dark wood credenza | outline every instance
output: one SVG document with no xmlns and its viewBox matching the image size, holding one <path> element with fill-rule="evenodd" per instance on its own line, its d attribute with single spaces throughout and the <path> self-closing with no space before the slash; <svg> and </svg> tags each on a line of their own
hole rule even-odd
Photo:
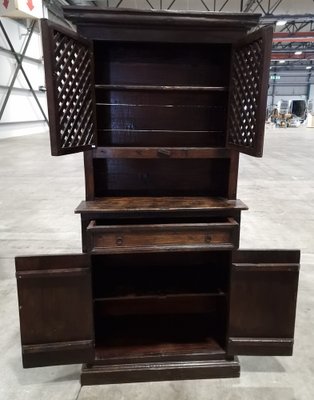
<svg viewBox="0 0 314 400">
<path fill-rule="evenodd" d="M 82 7 L 65 7 L 65 17 L 77 26 L 78 34 L 43 19 L 42 26 L 52 155 L 61 155 L 83 151 L 85 164 L 86 198 L 76 209 L 82 220 L 82 254 L 46 256 L 16 257 L 16 264 L 23 361 L 24 367 L 77 363 L 83 363 L 81 384 L 202 378 L 236 377 L 240 371 L 237 355 L 292 355 L 300 253 L 295 250 L 239 250 L 240 215 L 247 207 L 236 198 L 239 152 L 258 157 L 262 156 L 265 114 L 272 35 L 271 27 L 257 28 L 259 15 L 120 10 L 104 10 Z"/>
</svg>

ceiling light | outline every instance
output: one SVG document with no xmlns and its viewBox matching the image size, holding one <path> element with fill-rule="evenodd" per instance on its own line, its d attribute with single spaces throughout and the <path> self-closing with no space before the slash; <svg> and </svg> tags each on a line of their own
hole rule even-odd
<svg viewBox="0 0 314 400">
<path fill-rule="evenodd" d="M 304 52 L 300 51 L 297 51 L 296 50 L 295 55 L 300 55 Z"/>
<path fill-rule="evenodd" d="M 307 66 L 306 69 L 308 69 L 308 70 L 313 68 L 311 67 L 313 66 Z"/>
<path fill-rule="evenodd" d="M 285 60 L 280 60 L 279 63 L 281 64 L 285 63 Z"/>
<path fill-rule="evenodd" d="M 287 24 L 287 21 L 285 20 L 280 20 L 276 22 L 276 25 L 279 26 L 283 26 Z"/>
</svg>

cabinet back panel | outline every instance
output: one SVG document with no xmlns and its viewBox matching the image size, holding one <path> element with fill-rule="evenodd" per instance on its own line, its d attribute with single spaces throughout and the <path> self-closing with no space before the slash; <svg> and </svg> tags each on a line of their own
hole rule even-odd
<svg viewBox="0 0 314 400">
<path fill-rule="evenodd" d="M 95 42 L 96 72 L 96 83 L 103 85 L 126 85 L 117 89 L 110 87 L 96 89 L 98 136 L 98 145 L 129 146 L 225 146 L 226 115 L 228 96 L 227 90 L 229 82 L 230 45 L 169 44 L 151 43 L 113 43 Z M 204 87 L 219 87 L 221 91 L 204 91 Z M 173 88 L 174 86 L 185 87 L 184 91 Z M 153 90 L 144 86 L 155 86 Z M 145 87 L 136 89 L 137 86 Z M 133 85 L 132 89 L 127 85 Z"/>
<path fill-rule="evenodd" d="M 185 90 L 156 90 L 148 88 L 147 90 L 132 89 L 132 90 L 112 88 L 109 90 L 96 89 L 96 99 L 97 103 L 124 104 L 146 105 L 175 106 L 188 106 L 199 105 L 210 106 L 225 107 L 228 100 L 228 95 L 227 91 L 211 91 Z"/>
<path fill-rule="evenodd" d="M 154 315 L 150 316 L 146 315 L 135 316 L 137 315 L 118 317 L 102 317 L 98 315 L 96 310 L 95 316 L 96 348 L 99 339 L 103 345 L 110 347 L 130 345 L 146 345 L 153 344 L 160 345 L 163 343 L 203 342 L 212 337 L 221 338 L 223 329 L 223 322 L 219 315 L 224 313 L 224 306 L 220 309 L 208 314 L 186 314 Z"/>
<path fill-rule="evenodd" d="M 195 266 L 205 266 L 208 268 L 213 265 L 230 266 L 231 264 L 231 257 L 233 256 L 233 252 L 229 251 L 212 251 L 208 252 L 204 251 L 198 252 L 188 252 L 180 253 L 176 252 L 160 253 L 121 254 L 116 254 L 92 255 L 92 261 L 93 269 L 101 269 L 123 267 L 133 268 L 134 267 L 144 267 L 148 268 L 153 267 L 165 267 L 166 271 L 169 268 L 175 267 L 179 268 L 183 265 L 193 268 Z"/>
<path fill-rule="evenodd" d="M 100 146 L 110 145 L 115 146 L 186 146 L 190 145 L 199 146 L 223 146 L 225 141 L 227 93 L 223 92 L 210 93 L 189 92 L 179 92 L 166 91 L 162 92 L 154 91 L 136 91 L 114 90 L 106 91 L 100 90 L 96 92 L 97 102 L 98 142 Z"/>
<path fill-rule="evenodd" d="M 230 45 L 179 44 L 143 43 L 116 43 L 112 44 L 99 41 L 95 41 L 95 49 L 96 83 L 125 84 L 156 85 L 180 85 L 203 86 L 227 86 L 229 81 L 229 70 L 231 49 Z"/>
<path fill-rule="evenodd" d="M 221 196 L 226 197 L 228 192 L 228 183 L 229 159 L 94 159 L 95 193 L 96 197 L 120 195 L 146 195 L 150 196 L 159 195 L 169 196 L 176 195 L 198 195 Z"/>
<path fill-rule="evenodd" d="M 101 265 L 94 268 L 93 273 L 94 298 L 99 298 L 119 296 L 143 295 L 159 295 L 205 293 L 213 293 L 226 292 L 227 288 L 229 265 L 217 262 L 210 262 L 200 265 L 188 266 L 181 260 L 182 264 L 178 266 L 171 266 L 171 258 L 165 259 L 165 264 L 160 264 L 156 266 L 152 266 L 148 263 L 143 266 L 139 266 L 131 268 L 127 265 L 122 265 L 114 267 L 107 265 Z"/>
<path fill-rule="evenodd" d="M 184 293 L 217 292 L 219 288 L 223 292 L 227 291 L 231 258 L 231 252 L 227 251 L 211 251 L 213 252 L 157 253 L 149 253 L 118 255 L 101 255 L 93 256 L 92 260 L 93 268 L 93 287 L 94 297 L 100 298 L 108 296 L 122 296 L 134 293 L 140 294 L 157 293 Z"/>
<path fill-rule="evenodd" d="M 202 130 L 198 131 L 194 130 L 155 130 L 151 129 L 145 130 L 131 130 L 127 129 L 123 130 L 120 129 L 116 130 L 107 129 L 109 130 L 98 131 L 98 140 L 99 146 L 124 146 L 145 147 L 149 146 L 154 147 L 223 147 L 225 144 L 225 132 L 221 131 L 214 131 Z"/>
<path fill-rule="evenodd" d="M 226 114 L 228 93 L 224 92 L 195 92 L 147 91 L 136 91 L 114 90 L 107 91 L 97 90 L 97 113 L 98 141 L 99 145 L 166 146 L 185 146 L 189 145 L 200 146 L 223 146 L 225 142 Z"/>
<path fill-rule="evenodd" d="M 97 106 L 97 121 L 98 127 L 103 127 L 104 129 L 133 130 L 197 130 L 215 130 L 225 130 L 225 112 L 224 108 L 218 106 L 198 105 L 172 105 L 172 104 L 161 106 L 157 105 L 135 104 L 127 104 L 102 104 Z"/>
</svg>

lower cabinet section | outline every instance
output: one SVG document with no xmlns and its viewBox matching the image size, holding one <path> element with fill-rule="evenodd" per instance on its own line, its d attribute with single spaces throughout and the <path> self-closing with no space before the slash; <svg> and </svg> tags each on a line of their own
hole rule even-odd
<svg viewBox="0 0 314 400">
<path fill-rule="evenodd" d="M 216 251 L 206 251 L 87 255 L 76 255 L 21 257 L 16 259 L 23 359 L 24 367 L 72 363 L 85 363 L 82 372 L 82 384 L 203 378 L 234 377 L 239 375 L 239 363 L 233 356 L 242 354 L 261 355 L 287 355 L 292 353 L 299 264 L 299 251 Z"/>
</svg>

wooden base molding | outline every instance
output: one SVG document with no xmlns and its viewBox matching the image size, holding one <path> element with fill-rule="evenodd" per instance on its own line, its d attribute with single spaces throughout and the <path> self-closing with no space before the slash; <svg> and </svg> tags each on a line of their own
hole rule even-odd
<svg viewBox="0 0 314 400">
<path fill-rule="evenodd" d="M 237 358 L 230 360 L 224 359 L 220 360 L 177 362 L 163 362 L 113 365 L 83 365 L 81 376 L 81 385 L 92 385 L 136 382 L 174 380 L 204 379 L 221 378 L 231 378 L 240 376 L 240 365 Z"/>
</svg>

